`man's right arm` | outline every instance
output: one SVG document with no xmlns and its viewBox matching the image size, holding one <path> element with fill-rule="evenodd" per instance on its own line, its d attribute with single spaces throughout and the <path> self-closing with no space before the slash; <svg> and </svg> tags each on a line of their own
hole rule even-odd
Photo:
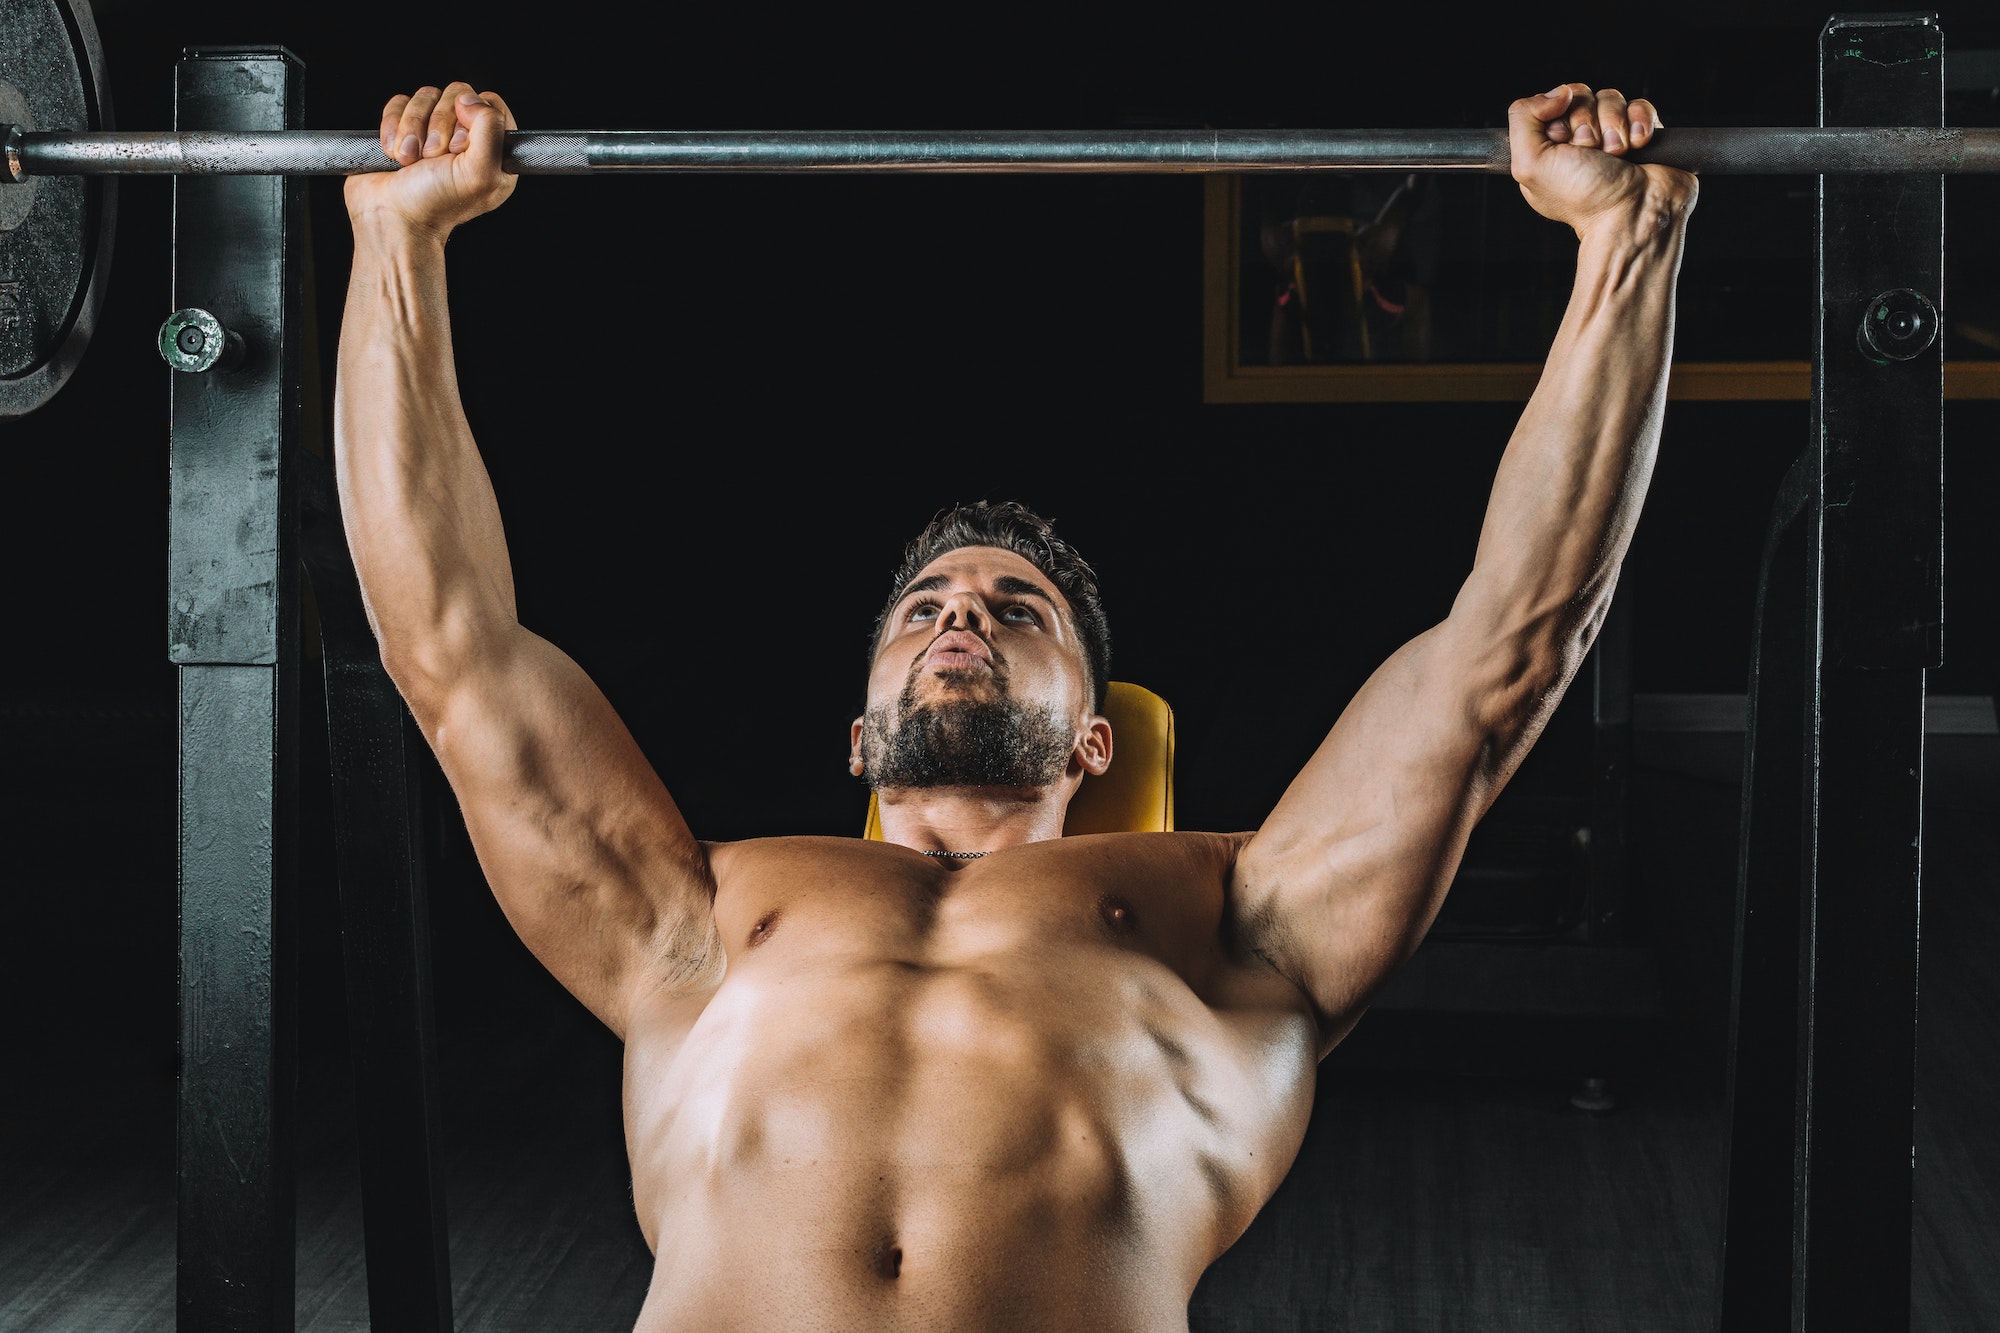
<svg viewBox="0 0 2000 1333">
<path fill-rule="evenodd" d="M 351 178 L 347 194 L 357 244 L 340 343 L 335 424 L 338 483 L 349 544 L 385 666 L 433 747 L 458 797 L 483 869 L 506 915 L 525 943 L 564 985 L 619 1034 L 637 987 L 695 988 L 715 980 L 723 959 L 712 921 L 713 887 L 703 850 L 610 704 L 574 661 L 520 624 L 498 505 L 459 400 L 449 332 L 443 245 L 450 228 L 504 201 L 513 184 L 499 169 L 500 142 L 512 119 L 495 95 L 460 106 L 466 84 L 393 100 L 384 111 L 383 146 L 404 165 L 399 172 Z"/>
</svg>

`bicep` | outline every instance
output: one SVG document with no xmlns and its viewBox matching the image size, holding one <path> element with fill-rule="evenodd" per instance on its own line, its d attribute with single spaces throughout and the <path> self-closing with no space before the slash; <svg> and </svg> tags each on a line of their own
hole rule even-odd
<svg viewBox="0 0 2000 1333">
<path fill-rule="evenodd" d="M 1559 684 L 1546 655 L 1527 641 L 1447 621 L 1406 644 L 1371 676 L 1241 855 L 1234 874 L 1233 894 L 1247 942 L 1309 994 L 1329 1038 L 1345 1031 L 1378 984 L 1416 948 L 1438 910 L 1475 823 L 1484 814 L 1538 731 Z"/>
<path fill-rule="evenodd" d="M 503 911 L 525 944 L 574 995 L 621 1035 L 629 996 L 641 979 L 663 985 L 697 985 L 720 956 L 713 939 L 712 886 L 704 854 L 662 783 L 603 694 L 575 662 L 544 639 L 519 629 L 429 700 L 417 715 L 460 802 L 479 862 Z"/>
</svg>

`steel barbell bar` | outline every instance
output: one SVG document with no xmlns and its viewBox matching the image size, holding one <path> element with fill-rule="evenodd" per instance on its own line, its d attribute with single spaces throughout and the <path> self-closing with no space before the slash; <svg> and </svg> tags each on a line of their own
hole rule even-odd
<svg viewBox="0 0 2000 1333">
<path fill-rule="evenodd" d="M 828 131 L 517 131 L 508 133 L 503 162 L 510 173 L 539 175 L 577 175 L 613 172 L 1103 173 L 1108 174 L 1238 173 L 1308 171 L 1510 171 L 1505 130 L 1160 130 L 988 132 Z M 4 126 L 4 177 L 19 182 L 38 176 L 151 174 L 344 175 L 395 169 L 374 131 L 166 132 L 35 132 Z M 1651 144 L 1628 157 L 1713 174 L 1951 174 L 2000 172 L 2000 128 L 1691 127 L 1661 130 Z"/>
</svg>

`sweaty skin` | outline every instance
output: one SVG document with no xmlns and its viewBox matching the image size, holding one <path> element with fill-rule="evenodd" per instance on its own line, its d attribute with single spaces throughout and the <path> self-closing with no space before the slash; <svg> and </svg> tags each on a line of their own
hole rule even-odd
<svg viewBox="0 0 2000 1333">
<path fill-rule="evenodd" d="M 1255 833 L 1060 836 L 1068 800 L 1114 753 L 1065 599 L 1033 565 L 1005 549 L 966 547 L 933 561 L 885 622 L 866 706 L 1006 697 L 1074 720 L 1075 751 L 1052 786 L 880 791 L 885 842 L 827 837 L 700 843 L 602 694 L 566 655 L 519 624 L 498 507 L 459 402 L 449 338 L 443 248 L 450 229 L 504 202 L 515 181 L 498 169 L 506 103 L 456 83 L 389 102 L 381 136 L 403 170 L 348 181 L 356 253 L 340 348 L 336 457 L 346 527 L 384 662 L 450 776 L 495 897 L 526 944 L 625 1044 L 625 1122 L 638 1223 L 658 1259 L 639 1329 L 1185 1330 L 1187 1302 L 1203 1270 L 1241 1234 L 1291 1166 L 1309 1121 L 1315 1069 L 1429 927 L 1474 825 L 1539 734 L 1600 625 L 1647 485 L 1658 440 L 1677 271 L 1694 179 L 1618 158 L 1658 128 L 1652 106 L 1574 84 L 1514 104 L 1509 113 L 1515 175 L 1531 205 L 1580 236 L 1576 287 L 1543 376 L 1499 467 L 1473 570 L 1444 620 L 1397 652 L 1360 690 L 1268 820 Z M 849 766 L 863 774 L 868 751 L 856 719 Z"/>
</svg>

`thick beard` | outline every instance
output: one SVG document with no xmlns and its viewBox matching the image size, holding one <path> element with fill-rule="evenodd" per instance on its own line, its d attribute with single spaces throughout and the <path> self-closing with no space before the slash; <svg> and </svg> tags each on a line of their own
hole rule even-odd
<svg viewBox="0 0 2000 1333">
<path fill-rule="evenodd" d="M 865 714 L 862 741 L 865 776 L 872 790 L 895 788 L 926 789 L 962 787 L 1048 788 L 1065 774 L 1076 739 L 1055 709 L 1032 709 L 1010 699 L 918 705 L 912 688 L 905 688 L 893 711 L 883 706 Z"/>
</svg>

